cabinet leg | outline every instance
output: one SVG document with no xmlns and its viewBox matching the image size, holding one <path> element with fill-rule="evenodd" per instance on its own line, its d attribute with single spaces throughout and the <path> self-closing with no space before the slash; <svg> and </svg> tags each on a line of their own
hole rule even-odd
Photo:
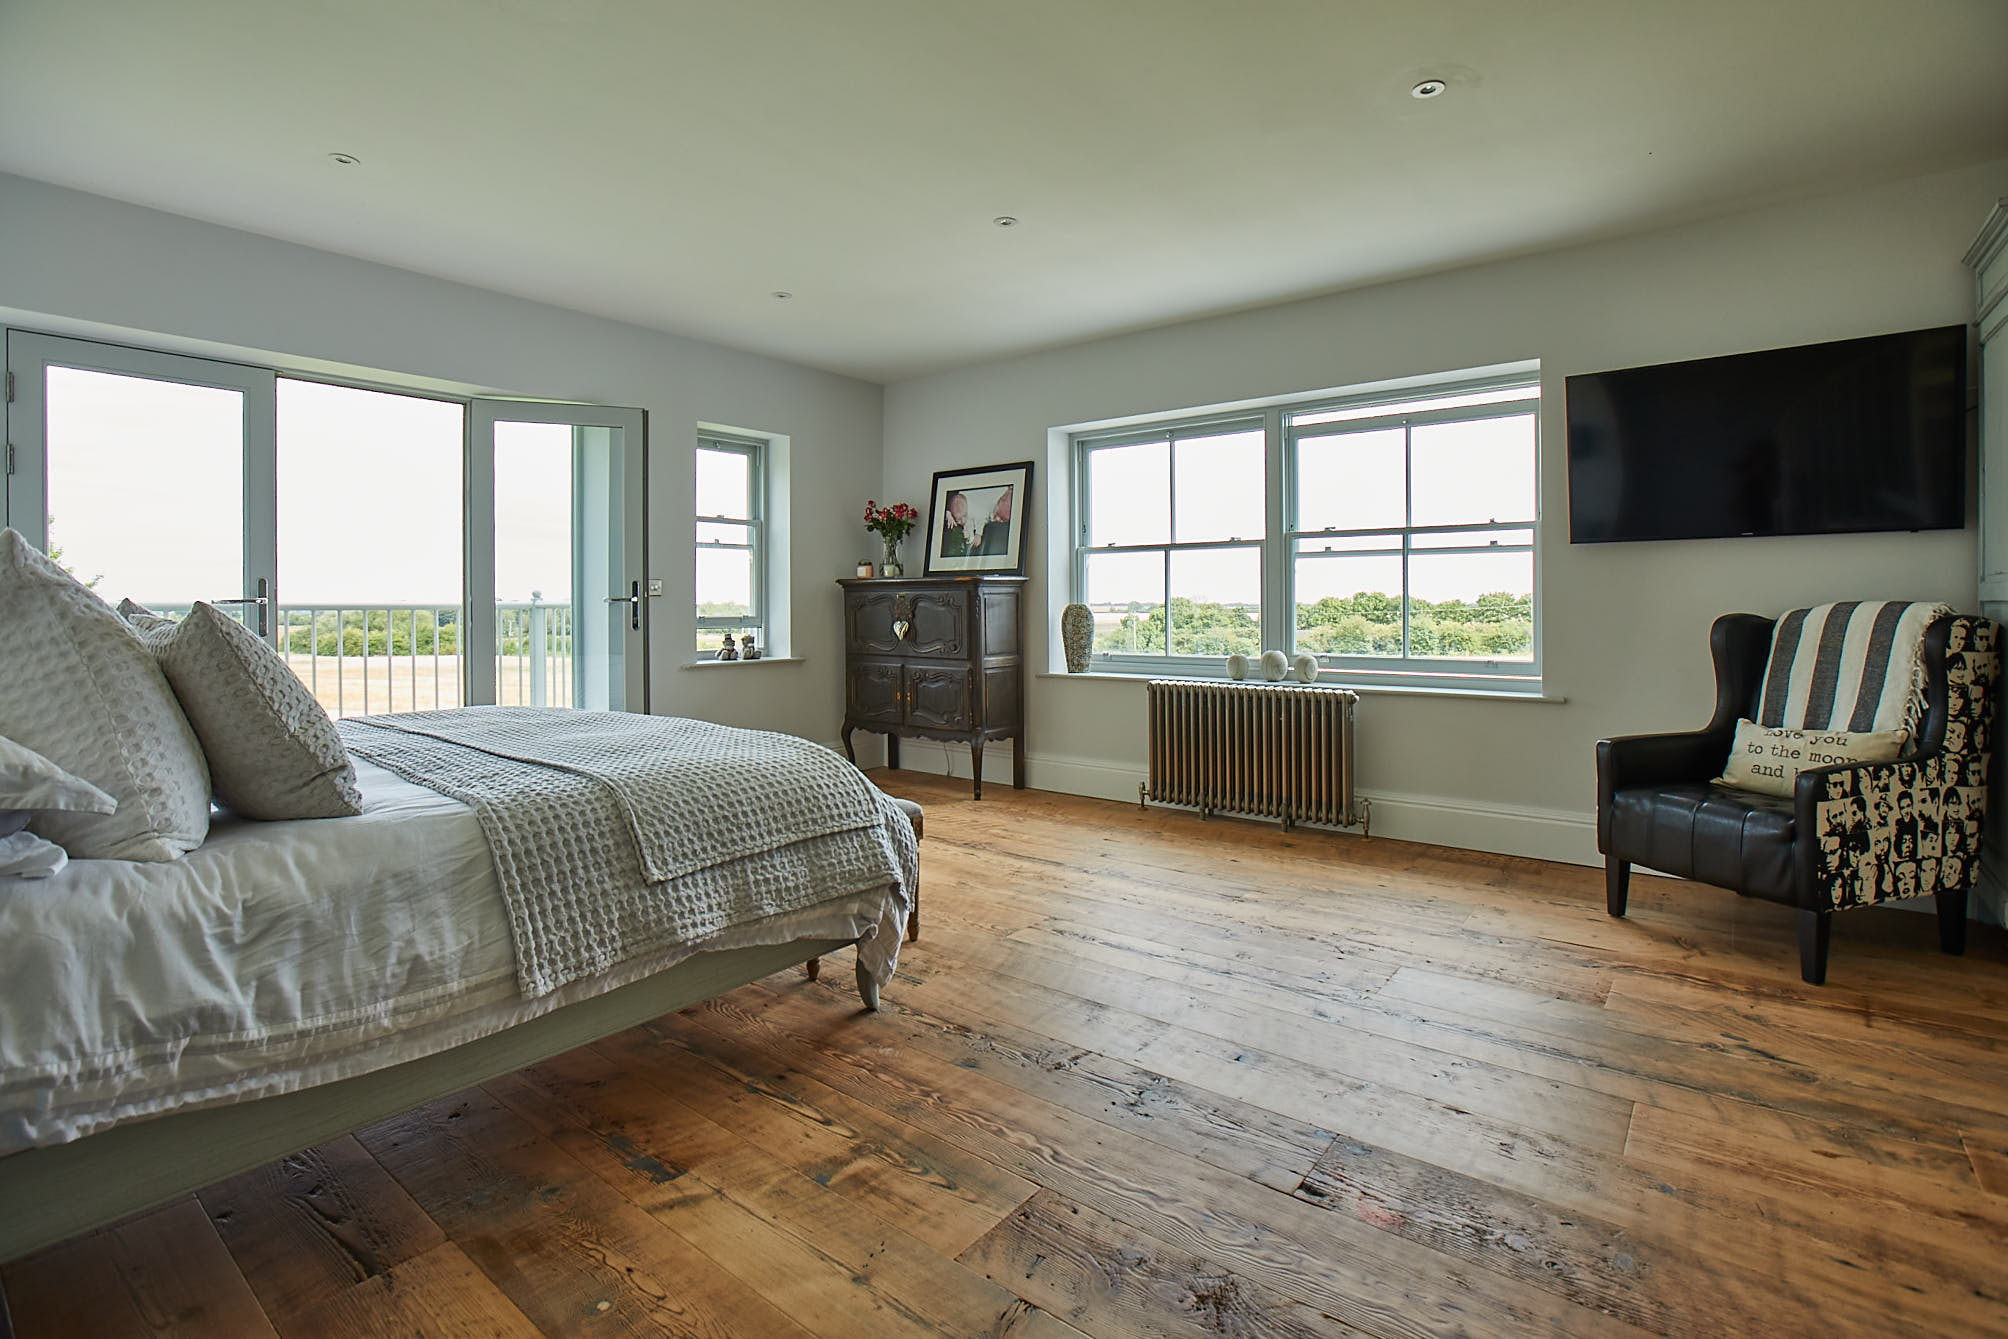
<svg viewBox="0 0 2008 1339">
<path fill-rule="evenodd" d="M 886 743 L 887 765 L 889 769 L 896 770 L 900 769 L 900 741 L 897 735 L 888 734 Z"/>
<path fill-rule="evenodd" d="M 1026 788 L 1026 760 L 1022 736 L 1013 740 L 1013 787 L 1021 790 Z"/>
<path fill-rule="evenodd" d="M 971 740 L 970 746 L 972 757 L 973 799 L 980 800 L 982 793 L 982 768 L 984 744 L 981 738 Z"/>
<path fill-rule="evenodd" d="M 811 958 L 805 964 L 805 972 L 808 980 L 812 982 L 819 980 L 820 958 Z"/>
<path fill-rule="evenodd" d="M 852 740 L 853 726 L 846 724 L 841 730 L 841 739 L 848 759 L 855 768 L 856 758 Z"/>
</svg>

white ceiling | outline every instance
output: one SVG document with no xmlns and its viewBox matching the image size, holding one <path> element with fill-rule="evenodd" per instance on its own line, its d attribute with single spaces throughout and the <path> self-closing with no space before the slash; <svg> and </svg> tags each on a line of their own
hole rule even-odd
<svg viewBox="0 0 2008 1339">
<path fill-rule="evenodd" d="M 0 0 L 0 169 L 410 269 L 883 381 L 1013 352 L 1654 226 L 1755 201 L 1904 176 L 2008 153 L 2008 2 L 1992 0 L 688 0 Z M 1408 94 L 1427 75 L 1451 85 L 1430 103 Z"/>
</svg>

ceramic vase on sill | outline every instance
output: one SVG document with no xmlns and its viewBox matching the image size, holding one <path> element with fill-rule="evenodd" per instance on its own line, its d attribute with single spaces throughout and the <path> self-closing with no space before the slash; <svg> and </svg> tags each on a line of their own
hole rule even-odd
<svg viewBox="0 0 2008 1339">
<path fill-rule="evenodd" d="M 881 577 L 893 578 L 903 576 L 903 568 L 899 551 L 902 539 L 888 535 L 883 537 L 884 543 L 884 556 L 878 572 Z"/>
<path fill-rule="evenodd" d="M 1084 603 L 1071 603 L 1064 608 L 1061 620 L 1062 647 L 1068 672 L 1078 674 L 1086 671 L 1090 663 L 1093 628 L 1092 612 Z"/>
</svg>

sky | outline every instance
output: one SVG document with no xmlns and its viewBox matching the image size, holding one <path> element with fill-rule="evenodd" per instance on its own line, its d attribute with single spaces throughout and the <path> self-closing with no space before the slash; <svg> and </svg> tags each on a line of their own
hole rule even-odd
<svg viewBox="0 0 2008 1339">
<path fill-rule="evenodd" d="M 155 606 L 244 595 L 242 393 L 77 369 L 51 368 L 48 373 L 49 536 L 70 569 L 112 601 L 127 596 Z M 462 600 L 464 406 L 455 403 L 281 378 L 277 386 L 277 525 L 279 598 L 287 605 L 411 604 L 455 608 Z M 503 602 L 527 601 L 537 589 L 552 602 L 569 602 L 571 589 L 571 431 L 563 425 L 504 423 L 496 432 L 497 594 Z"/>
</svg>

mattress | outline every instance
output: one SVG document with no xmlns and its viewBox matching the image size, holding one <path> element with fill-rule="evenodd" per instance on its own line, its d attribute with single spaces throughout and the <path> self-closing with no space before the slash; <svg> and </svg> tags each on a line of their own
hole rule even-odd
<svg viewBox="0 0 2008 1339">
<path fill-rule="evenodd" d="M 483 831 L 470 807 L 357 760 L 364 810 L 356 818 L 256 823 L 219 814 L 204 845 L 178 862 L 76 861 L 48 880 L 0 882 L 0 1153 L 72 1140 L 117 1122 L 174 1109 L 254 1098 L 337 1080 L 430 1055 L 663 970 L 695 952 L 806 939 L 856 939 L 876 927 L 896 945 L 899 928 L 891 889 L 850 895 L 655 953 L 532 1000 L 518 992 L 509 925 Z"/>
</svg>

